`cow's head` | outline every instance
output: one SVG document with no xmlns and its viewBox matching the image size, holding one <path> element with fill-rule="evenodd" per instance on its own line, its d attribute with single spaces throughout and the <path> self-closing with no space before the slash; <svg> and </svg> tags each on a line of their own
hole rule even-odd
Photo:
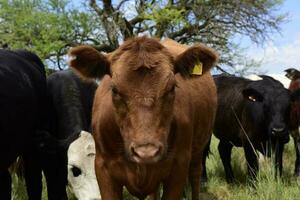
<svg viewBox="0 0 300 200">
<path fill-rule="evenodd" d="M 175 75 L 179 74 L 184 78 L 192 78 L 191 73 L 196 65 L 200 65 L 204 74 L 213 66 L 217 59 L 216 54 L 210 49 L 202 45 L 196 45 L 188 48 L 179 55 L 173 54 L 157 40 L 144 37 L 128 40 L 114 52 L 108 56 L 103 55 L 91 47 L 85 46 L 78 47 L 71 49 L 70 54 L 73 59 L 69 64 L 85 77 L 96 78 L 100 78 L 107 73 L 111 78 L 111 94 L 116 120 L 119 126 L 124 143 L 125 151 L 128 158 L 132 161 L 140 163 L 148 163 L 155 162 L 163 158 L 167 151 L 168 147 L 167 143 L 173 117 L 174 103 L 177 87 Z"/>
<path fill-rule="evenodd" d="M 288 128 L 290 105 L 291 98 L 290 96 L 290 92 L 278 81 L 268 76 L 262 76 L 262 80 L 254 81 L 248 84 L 246 90 L 245 88 L 242 92 L 244 96 L 249 102 L 249 111 L 253 119 L 257 124 L 260 129 L 264 128 L 270 138 L 281 138 L 282 141 L 287 142 L 289 137 L 288 134 Z"/>
<path fill-rule="evenodd" d="M 300 71 L 296 70 L 298 69 L 293 68 L 289 68 L 283 71 L 287 72 L 286 73 L 285 76 L 291 80 L 295 80 L 300 78 Z"/>
<path fill-rule="evenodd" d="M 82 200 L 92 200 L 101 199 L 99 189 L 96 178 L 94 165 L 95 157 L 95 147 L 94 140 L 91 134 L 85 131 L 81 131 L 79 138 L 70 144 L 68 151 L 68 181 L 71 188 L 77 199 Z"/>
</svg>

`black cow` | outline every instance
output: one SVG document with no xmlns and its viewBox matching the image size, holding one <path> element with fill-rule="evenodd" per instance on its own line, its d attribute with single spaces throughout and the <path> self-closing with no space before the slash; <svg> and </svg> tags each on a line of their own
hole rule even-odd
<svg viewBox="0 0 300 200">
<path fill-rule="evenodd" d="M 34 136 L 37 131 L 45 129 L 47 122 L 47 108 L 46 79 L 44 66 L 38 56 L 30 52 L 23 50 L 14 51 L 0 50 L 0 136 L 0 200 L 11 200 L 11 178 L 7 168 L 15 161 L 18 156 L 24 156 L 25 166 L 26 166 L 25 175 L 26 181 L 32 176 L 30 166 L 34 165 L 36 152 Z M 29 188 L 33 185 L 30 181 L 26 183 Z"/>
<path fill-rule="evenodd" d="M 243 147 L 248 165 L 248 173 L 250 177 L 255 178 L 258 168 L 258 163 L 256 149 L 265 155 L 270 153 L 272 148 L 275 152 L 275 165 L 281 176 L 282 170 L 282 155 L 284 146 L 289 140 L 288 128 L 290 101 L 291 100 L 289 91 L 278 81 L 268 76 L 261 76 L 263 80 L 253 81 L 243 78 L 225 75 L 219 75 L 214 77 L 215 82 L 218 90 L 218 106 L 214 130 L 214 134 L 220 141 L 218 148 L 225 170 L 227 182 L 232 182 L 234 177 L 230 162 L 231 162 L 231 151 L 233 146 Z"/>
<path fill-rule="evenodd" d="M 45 145 L 45 150 L 52 153 L 48 156 L 48 160 L 52 160 L 49 170 L 45 170 L 51 175 L 47 177 L 48 195 L 48 199 L 58 200 L 67 199 L 66 189 L 67 181 L 67 150 L 70 143 L 76 139 L 82 130 L 90 131 L 91 118 L 91 114 L 94 95 L 97 85 L 95 81 L 83 81 L 71 70 L 57 72 L 50 75 L 47 80 L 48 90 L 48 94 L 50 102 L 50 136 L 43 138 Z"/>
</svg>

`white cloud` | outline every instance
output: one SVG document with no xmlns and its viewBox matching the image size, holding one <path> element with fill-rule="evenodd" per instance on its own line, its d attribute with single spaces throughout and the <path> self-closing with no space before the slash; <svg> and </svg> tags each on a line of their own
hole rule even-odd
<svg viewBox="0 0 300 200">
<path fill-rule="evenodd" d="M 262 60 L 262 68 L 263 70 L 267 70 L 268 73 L 283 73 L 284 69 L 292 67 L 300 69 L 300 35 L 290 42 L 284 45 L 277 45 L 273 42 L 269 41 L 264 49 L 259 49 L 256 47 L 250 49 L 249 52 L 250 57 L 251 57 L 256 60 Z"/>
</svg>

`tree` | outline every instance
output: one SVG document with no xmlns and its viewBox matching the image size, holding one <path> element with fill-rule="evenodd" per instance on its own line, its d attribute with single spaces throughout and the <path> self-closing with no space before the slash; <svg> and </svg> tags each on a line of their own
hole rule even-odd
<svg viewBox="0 0 300 200">
<path fill-rule="evenodd" d="M 160 38 L 168 37 L 180 42 L 189 44 L 197 42 L 202 42 L 216 49 L 221 56 L 220 64 L 224 64 L 222 68 L 234 70 L 236 65 L 245 65 L 245 56 L 233 39 L 236 34 L 247 35 L 255 44 L 263 44 L 269 37 L 271 33 L 280 31 L 280 25 L 286 20 L 286 14 L 277 13 L 283 1 L 277 0 L 164 0 L 121 0 L 117 1 L 105 0 L 99 1 L 95 0 L 83 1 L 75 5 L 63 0 L 17 0 L 5 1 L 1 0 L 7 4 L 0 3 L 0 38 L 10 37 L 10 40 L 4 39 L 3 41 L 13 47 L 17 46 L 13 40 L 16 39 L 23 42 L 22 44 L 42 53 L 42 57 L 47 59 L 55 57 L 60 58 L 65 55 L 65 48 L 80 43 L 87 43 L 93 45 L 100 51 L 111 51 L 118 47 L 123 40 L 137 35 L 144 34 Z M 1 13 L 7 10 L 14 12 L 19 9 L 24 11 L 22 3 L 28 5 L 31 17 L 17 13 L 3 17 Z M 24 20 L 33 23 L 19 29 Z M 12 26 L 14 20 L 18 22 L 19 16 L 23 20 Z M 19 35 L 12 34 L 16 29 Z M 3 23 L 8 27 L 3 29 Z M 11 3 L 15 5 L 13 9 Z M 28 15 L 28 10 L 24 12 Z M 45 33 L 41 35 L 36 33 Z"/>
<path fill-rule="evenodd" d="M 98 42 L 94 39 L 99 35 L 94 33 L 95 21 L 92 20 L 93 18 L 89 12 L 85 12 L 72 8 L 69 2 L 60 0 L 51 0 L 47 1 L 39 0 L 0 0 L 0 44 L 5 47 L 14 49 L 19 48 L 25 48 L 34 51 L 43 59 L 47 60 L 47 64 L 51 65 L 55 64 L 60 70 L 64 67 L 59 62 L 66 53 L 67 48 L 76 44 L 90 42 L 94 44 Z"/>
</svg>

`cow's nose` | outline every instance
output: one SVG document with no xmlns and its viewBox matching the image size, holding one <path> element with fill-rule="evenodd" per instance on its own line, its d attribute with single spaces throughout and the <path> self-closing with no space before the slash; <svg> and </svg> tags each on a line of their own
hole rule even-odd
<svg viewBox="0 0 300 200">
<path fill-rule="evenodd" d="M 286 131 L 285 127 L 273 127 L 272 130 L 272 134 L 276 136 L 281 136 L 285 135 L 285 129 Z"/>
<path fill-rule="evenodd" d="M 159 154 L 161 147 L 153 144 L 142 144 L 144 145 L 133 146 L 132 145 L 131 150 L 133 154 L 133 155 L 143 160 L 151 159 L 155 157 Z"/>
</svg>

